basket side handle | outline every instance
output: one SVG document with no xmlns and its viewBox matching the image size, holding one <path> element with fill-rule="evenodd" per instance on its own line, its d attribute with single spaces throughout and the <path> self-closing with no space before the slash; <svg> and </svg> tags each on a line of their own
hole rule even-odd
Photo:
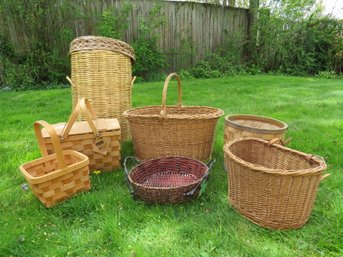
<svg viewBox="0 0 343 257">
<path fill-rule="evenodd" d="M 45 128 L 50 136 L 57 158 L 59 164 L 59 168 L 62 169 L 66 168 L 66 165 L 61 145 L 55 129 L 48 123 L 46 121 L 40 120 L 41 121 L 36 121 L 34 124 L 34 129 L 41 153 L 43 157 L 48 156 L 48 153 L 45 145 L 40 127 L 41 126 Z"/>
<path fill-rule="evenodd" d="M 97 127 L 93 121 L 97 119 L 96 113 L 94 111 L 88 99 L 84 98 L 80 98 L 78 102 L 70 116 L 63 129 L 61 133 L 61 139 L 62 141 L 66 140 L 69 134 L 71 129 L 75 122 L 80 112 L 81 112 L 83 116 L 86 120 L 90 127 L 93 133 L 96 137 L 100 137 L 101 135 L 98 131 Z"/>
<path fill-rule="evenodd" d="M 124 168 L 124 170 L 126 178 L 126 182 L 129 189 L 131 195 L 134 197 L 135 195 L 134 189 L 132 187 L 129 180 L 129 173 L 127 165 L 127 161 L 130 160 L 131 160 L 135 163 L 138 164 L 140 163 L 135 157 L 131 156 L 127 156 L 124 160 L 123 164 Z"/>
<path fill-rule="evenodd" d="M 209 178 L 209 174 L 212 169 L 213 166 L 216 161 L 217 160 L 213 159 L 206 164 L 207 168 L 208 168 L 206 173 L 204 175 L 200 182 L 200 183 L 197 184 L 196 187 L 191 190 L 191 191 L 184 194 L 186 196 L 190 196 L 194 195 L 194 194 L 200 185 L 200 189 L 198 197 L 200 197 L 205 190 L 206 186 L 207 186 L 207 182 Z"/>
<path fill-rule="evenodd" d="M 292 139 L 292 137 L 285 139 L 278 138 L 274 138 L 269 141 L 268 144 L 270 146 L 278 142 L 283 146 L 287 145 Z"/>
<path fill-rule="evenodd" d="M 178 74 L 176 73 L 172 73 L 168 75 L 164 83 L 164 86 L 162 94 L 162 109 L 160 114 L 163 116 L 167 115 L 166 114 L 166 107 L 167 95 L 167 91 L 169 84 L 170 80 L 174 77 L 177 79 L 178 87 L 178 100 L 177 107 L 182 107 L 182 93 L 181 80 Z"/>
</svg>

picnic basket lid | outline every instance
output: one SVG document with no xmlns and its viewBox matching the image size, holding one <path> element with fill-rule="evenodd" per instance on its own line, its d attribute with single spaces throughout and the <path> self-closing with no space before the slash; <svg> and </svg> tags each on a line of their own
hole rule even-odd
<svg viewBox="0 0 343 257">
<path fill-rule="evenodd" d="M 110 119 L 98 118 L 95 122 L 97 128 L 99 132 L 114 131 L 120 130 L 120 126 L 118 121 L 116 118 Z M 79 121 L 74 123 L 68 135 L 75 135 L 93 133 L 93 132 L 87 121 Z M 60 137 L 61 135 L 66 123 L 64 121 L 63 123 L 59 123 L 55 124 L 52 125 L 56 131 L 56 132 Z M 49 138 L 49 135 L 45 128 L 42 129 L 43 138 Z"/>
</svg>

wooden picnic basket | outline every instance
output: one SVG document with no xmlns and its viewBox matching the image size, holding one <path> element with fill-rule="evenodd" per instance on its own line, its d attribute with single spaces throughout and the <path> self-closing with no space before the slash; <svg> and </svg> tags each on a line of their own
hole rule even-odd
<svg viewBox="0 0 343 257">
<path fill-rule="evenodd" d="M 60 140 L 63 150 L 74 150 L 82 153 L 89 157 L 89 166 L 91 170 L 111 171 L 120 167 L 120 126 L 117 119 L 110 119 L 98 118 L 91 105 L 87 99 L 83 98 L 78 101 L 78 102 L 66 123 L 60 123 L 51 125 L 55 128 Z M 53 153 L 54 149 L 51 138 L 48 132 L 43 128 L 42 132 L 43 136 L 43 140 L 49 154 Z M 75 121 L 80 112 L 86 121 Z"/>
<path fill-rule="evenodd" d="M 181 82 L 180 78 L 176 73 L 172 73 L 165 80 L 162 98 L 162 106 L 150 106 L 135 108 L 126 111 L 122 114 L 128 119 L 130 125 L 132 136 L 132 140 L 136 156 L 141 160 L 170 156 L 180 156 L 187 157 L 199 160 L 208 160 L 211 156 L 213 146 L 216 123 L 219 117 L 223 115 L 223 111 L 217 108 L 201 106 L 182 106 L 181 101 L 182 92 L 181 91 Z M 174 77 L 178 80 L 178 102 L 177 106 L 166 106 L 167 91 L 170 80 Z"/>
<path fill-rule="evenodd" d="M 134 54 L 134 50 L 131 46 L 124 42 L 116 39 L 94 36 L 83 36 L 75 39 L 70 43 L 71 73 L 71 81 L 72 89 L 73 107 L 75 108 L 80 98 L 86 98 L 90 100 L 99 118 L 118 118 L 122 132 L 122 140 L 130 139 L 130 134 L 127 120 L 122 117 L 122 112 L 132 107 L 131 94 L 134 78 L 132 78 L 132 63 L 135 59 Z"/>
<path fill-rule="evenodd" d="M 179 203 L 200 197 L 206 187 L 210 172 L 215 160 L 213 160 L 206 164 L 194 159 L 182 157 L 165 157 L 148 160 L 141 163 L 134 157 L 129 156 L 124 159 L 124 168 L 128 185 L 130 192 L 133 196 L 150 203 Z M 137 165 L 128 172 L 127 163 L 128 159 L 134 161 Z"/>
<path fill-rule="evenodd" d="M 229 188 L 228 199 L 232 206 L 248 219 L 257 224 L 264 227 L 274 229 L 292 229 L 302 227 L 307 221 L 311 213 L 320 181 L 330 174 L 322 175 L 327 168 L 325 161 L 317 157 L 310 155 L 276 144 L 277 139 L 267 141 L 262 139 L 252 138 L 240 138 L 224 145 L 224 151 L 228 168 L 228 176 Z"/>
<path fill-rule="evenodd" d="M 62 151 L 62 148 L 55 130 L 51 125 L 44 121 L 36 121 L 34 124 L 35 133 L 38 141 L 42 157 L 22 165 L 20 167 L 21 172 L 35 195 L 46 207 L 51 207 L 57 203 L 70 197 L 80 191 L 87 191 L 90 189 L 89 168 L 88 166 L 89 162 L 88 157 L 81 153 L 71 150 Z M 49 156 L 41 133 L 40 126 L 43 126 L 49 134 L 54 148 L 55 153 L 50 155 Z"/>
</svg>

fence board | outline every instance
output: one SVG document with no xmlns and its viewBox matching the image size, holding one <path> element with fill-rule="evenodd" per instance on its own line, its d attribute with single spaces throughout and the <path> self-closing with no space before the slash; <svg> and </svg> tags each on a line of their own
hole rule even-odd
<svg viewBox="0 0 343 257">
<path fill-rule="evenodd" d="M 157 47 L 168 55 L 168 70 L 173 70 L 182 68 L 191 65 L 204 58 L 207 52 L 212 51 L 229 40 L 238 37 L 242 38 L 241 42 L 236 42 L 243 45 L 248 32 L 248 10 L 240 8 L 226 7 L 199 3 L 163 1 L 162 8 L 165 18 L 165 23 L 155 31 L 159 35 Z M 59 48 L 59 52 L 64 55 L 67 55 L 70 42 L 62 38 L 62 33 L 57 33 L 63 29 L 70 29 L 73 37 L 92 34 L 97 35 L 96 28 L 101 16 L 101 13 L 108 8 L 112 8 L 121 9 L 127 1 L 119 0 L 100 0 L 96 1 L 84 0 L 73 0 L 68 2 L 72 8 L 62 8 L 62 0 L 56 0 L 53 9 L 46 13 L 50 14 L 46 21 L 42 26 L 46 26 L 47 36 L 51 46 Z M 139 1 L 132 1 L 133 7 L 128 17 L 128 27 L 122 40 L 130 43 L 138 37 L 139 19 L 147 15 L 154 6 L 156 2 L 155 0 L 141 0 Z M 25 25 L 10 13 L 5 17 L 0 17 L 0 23 L 7 29 L 6 33 L 17 50 L 21 52 L 27 51 L 29 42 L 25 33 Z M 190 53 L 194 51 L 194 55 L 186 54 L 187 48 Z M 61 37 L 59 40 L 55 40 L 57 36 Z M 184 58 L 191 58 L 185 61 Z"/>
</svg>

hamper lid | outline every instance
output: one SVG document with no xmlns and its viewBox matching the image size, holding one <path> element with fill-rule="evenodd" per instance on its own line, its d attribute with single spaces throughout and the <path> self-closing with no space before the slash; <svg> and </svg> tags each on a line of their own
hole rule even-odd
<svg viewBox="0 0 343 257">
<path fill-rule="evenodd" d="M 75 38 L 70 44 L 70 49 L 69 54 L 70 54 L 77 51 L 90 50 L 106 50 L 115 52 L 123 54 L 130 58 L 134 61 L 135 59 L 134 53 L 134 49 L 128 44 L 120 40 L 111 38 L 95 36 L 80 36 L 82 37 Z"/>
<path fill-rule="evenodd" d="M 109 131 L 120 130 L 120 126 L 118 120 L 114 118 L 115 119 L 108 119 L 100 118 L 96 120 L 96 126 L 99 132 L 104 132 Z M 93 133 L 90 127 L 87 122 L 88 121 L 80 121 L 74 123 L 69 133 L 69 135 L 77 135 L 82 134 Z M 66 123 L 59 123 L 51 125 L 55 128 L 57 134 L 60 136 L 63 129 Z M 50 137 L 46 130 L 43 127 L 42 132 L 43 138 L 48 138 Z"/>
</svg>

